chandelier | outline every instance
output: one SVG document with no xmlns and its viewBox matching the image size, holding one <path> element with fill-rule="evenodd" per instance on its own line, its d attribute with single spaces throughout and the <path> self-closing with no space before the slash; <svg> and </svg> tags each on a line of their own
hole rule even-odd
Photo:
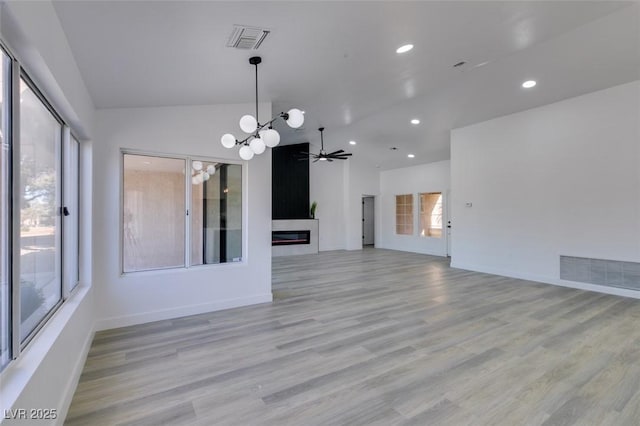
<svg viewBox="0 0 640 426">
<path fill-rule="evenodd" d="M 280 140 L 280 136 L 278 132 L 272 128 L 272 123 L 281 117 L 292 128 L 299 128 L 304 122 L 304 116 L 301 110 L 293 108 L 286 112 L 279 113 L 278 116 L 264 123 L 260 123 L 258 117 L 258 64 L 262 63 L 261 57 L 256 56 L 249 59 L 249 63 L 255 66 L 255 117 L 248 114 L 241 117 L 239 123 L 241 130 L 245 133 L 250 135 L 239 141 L 233 134 L 227 133 L 222 136 L 221 142 L 224 147 L 229 149 L 239 145 L 239 155 L 244 160 L 249 160 L 253 158 L 254 154 L 260 154 L 264 152 L 267 147 L 273 148 L 279 144 Z"/>
<path fill-rule="evenodd" d="M 192 185 L 197 185 L 209 180 L 211 176 L 216 173 L 216 168 L 214 164 L 210 164 L 205 167 L 201 161 L 193 161 L 192 166 L 191 174 L 192 180 Z"/>
</svg>

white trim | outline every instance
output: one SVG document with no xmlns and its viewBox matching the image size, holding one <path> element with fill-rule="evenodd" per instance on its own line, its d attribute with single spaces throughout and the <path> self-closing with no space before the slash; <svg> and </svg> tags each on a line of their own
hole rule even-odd
<svg viewBox="0 0 640 426">
<path fill-rule="evenodd" d="M 248 181 L 248 162 L 242 161 L 221 159 L 216 157 L 186 155 L 182 154 L 160 153 L 149 151 L 130 149 L 121 147 L 119 164 L 120 168 L 119 177 L 119 271 L 121 277 L 131 274 L 137 274 L 146 272 L 184 270 L 204 265 L 191 265 L 191 239 L 192 195 L 192 184 L 189 172 L 193 161 L 197 160 L 205 162 L 241 166 L 241 172 L 242 204 L 241 208 L 242 222 L 242 253 L 240 262 L 227 262 L 210 265 L 215 266 L 233 263 L 245 264 L 248 258 L 247 252 L 248 242 L 248 190 L 246 186 Z M 185 203 L 184 218 L 185 222 L 184 253 L 183 265 L 163 267 L 132 271 L 124 271 L 124 220 L 123 216 L 124 202 L 124 161 L 125 155 L 155 157 L 172 159 L 184 161 L 185 183 Z"/>
<path fill-rule="evenodd" d="M 640 299 L 640 291 L 621 288 L 597 285 L 585 283 L 564 280 L 552 277 L 535 275 L 523 274 L 515 271 L 494 269 L 470 264 L 461 264 L 452 260 L 451 265 L 452 268 L 462 269 L 507 277 L 532 281 L 564 287 L 577 289 L 613 295 Z"/>
<path fill-rule="evenodd" d="M 269 293 L 239 298 L 229 299 L 201 304 L 178 307 L 130 315 L 100 319 L 96 323 L 95 330 L 99 331 L 151 322 L 188 316 L 245 306 L 263 303 L 271 303 L 274 297 Z"/>
<path fill-rule="evenodd" d="M 62 426 L 64 423 L 83 370 L 96 332 L 93 329 L 87 336 L 71 373 L 69 379 L 62 395 L 62 400 L 59 405 L 56 422 L 55 424 Z"/>
<path fill-rule="evenodd" d="M 375 247 L 381 249 L 397 251 L 409 253 L 423 254 L 426 255 L 440 257 L 447 257 L 445 253 L 441 250 L 437 251 L 426 248 L 421 247 L 409 250 L 408 249 L 398 248 L 396 243 L 392 243 L 394 244 L 389 244 L 384 246 L 380 245 Z M 404 237 L 410 237 L 409 235 Z"/>
<path fill-rule="evenodd" d="M 72 295 L 52 316 L 37 333 L 28 346 L 23 349 L 19 357 L 7 365 L 0 375 L 0 393 L 2 397 L 0 410 L 12 408 L 21 395 L 30 385 L 30 381 L 38 374 L 46 374 L 38 370 L 66 328 L 72 320 L 78 309 L 84 303 L 91 303 L 87 300 L 91 286 L 79 284 L 76 290 Z M 70 354 L 70 357 L 78 355 L 73 372 L 69 377 L 65 393 L 61 393 L 60 405 L 56 407 L 46 407 L 67 410 L 73 396 L 78 379 L 84 365 L 87 354 L 93 338 L 93 330 L 85 338 L 82 353 Z"/>
</svg>

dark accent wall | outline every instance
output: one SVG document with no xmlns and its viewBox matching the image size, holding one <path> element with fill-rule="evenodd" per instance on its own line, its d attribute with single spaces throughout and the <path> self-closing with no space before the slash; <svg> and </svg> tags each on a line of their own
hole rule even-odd
<svg viewBox="0 0 640 426">
<path fill-rule="evenodd" d="M 301 156 L 301 152 L 309 152 L 309 143 L 302 143 L 293 145 L 279 146 L 273 149 L 272 154 L 272 219 L 308 219 L 310 206 L 309 199 L 309 158 Z"/>
</svg>

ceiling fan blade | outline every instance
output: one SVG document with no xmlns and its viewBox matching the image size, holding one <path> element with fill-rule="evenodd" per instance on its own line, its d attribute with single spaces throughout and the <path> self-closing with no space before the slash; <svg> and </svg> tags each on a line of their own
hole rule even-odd
<svg viewBox="0 0 640 426">
<path fill-rule="evenodd" d="M 326 155 L 333 155 L 338 154 L 344 152 L 344 150 L 340 149 L 342 150 L 339 150 L 332 152 Z"/>
<path fill-rule="evenodd" d="M 319 161 L 319 157 L 318 159 L 316 159 L 312 162 L 315 163 Z"/>
</svg>

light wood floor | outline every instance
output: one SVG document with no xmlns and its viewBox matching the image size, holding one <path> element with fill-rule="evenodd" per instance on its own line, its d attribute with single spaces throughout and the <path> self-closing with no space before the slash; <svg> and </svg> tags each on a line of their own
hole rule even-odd
<svg viewBox="0 0 640 426">
<path fill-rule="evenodd" d="M 327 252 L 315 255 L 273 259 L 274 303 L 164 321 L 97 333 L 67 419 L 68 425 L 353 425 L 357 424 L 476 425 L 640 425 L 640 301 L 448 268 L 446 259 L 385 250 L 367 249 L 360 252 Z"/>
</svg>

